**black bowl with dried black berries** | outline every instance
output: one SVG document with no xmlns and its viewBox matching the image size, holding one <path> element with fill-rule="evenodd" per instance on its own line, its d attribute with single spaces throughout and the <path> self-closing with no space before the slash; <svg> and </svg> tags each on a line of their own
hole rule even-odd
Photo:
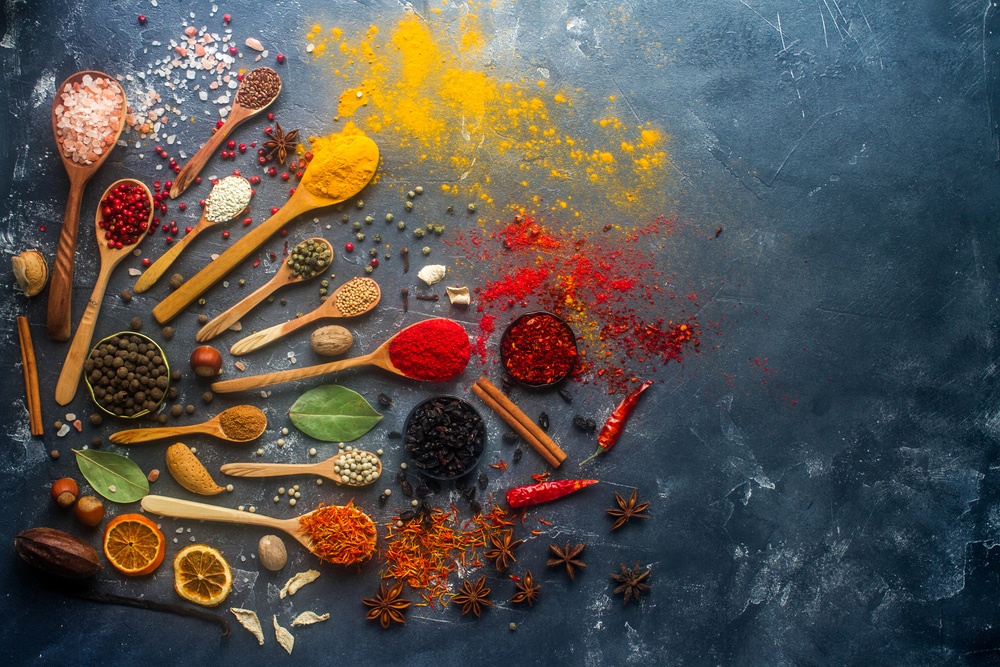
<svg viewBox="0 0 1000 667">
<path fill-rule="evenodd" d="M 486 434 L 485 424 L 479 412 L 468 402 L 458 397 L 446 395 L 441 395 L 424 400 L 413 408 L 406 419 L 404 429 L 404 446 L 416 471 L 432 479 L 444 481 L 459 479 L 473 471 L 479 463 L 485 448 Z"/>
<path fill-rule="evenodd" d="M 124 418 L 138 418 L 155 411 L 167 396 L 170 383 L 170 371 L 167 359 L 161 347 L 149 337 L 133 331 L 127 331 L 114 334 L 103 339 L 93 348 L 84 363 L 83 375 L 90 394 L 97 406 L 108 415 Z"/>
</svg>

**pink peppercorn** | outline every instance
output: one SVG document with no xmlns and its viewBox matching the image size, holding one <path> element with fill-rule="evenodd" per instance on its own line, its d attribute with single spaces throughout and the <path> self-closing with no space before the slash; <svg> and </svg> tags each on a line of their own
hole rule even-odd
<svg viewBox="0 0 1000 667">
<path fill-rule="evenodd" d="M 244 143 L 239 143 L 238 148 L 241 154 L 246 152 L 248 146 Z"/>
<path fill-rule="evenodd" d="M 227 13 L 223 16 L 223 20 L 224 24 L 229 24 L 231 21 L 231 15 Z"/>
<path fill-rule="evenodd" d="M 224 230 L 222 233 L 222 237 L 224 240 L 228 240 L 230 236 L 230 232 L 228 230 Z"/>
<path fill-rule="evenodd" d="M 237 176 L 237 177 L 241 176 L 241 173 L 239 169 L 234 169 L 232 173 L 233 176 Z"/>
<path fill-rule="evenodd" d="M 349 242 L 345 244 L 345 251 L 348 252 L 353 252 L 354 248 L 354 244 Z"/>
<path fill-rule="evenodd" d="M 279 208 L 277 207 L 272 207 L 270 210 L 272 215 L 275 215 L 279 210 Z"/>
<path fill-rule="evenodd" d="M 202 180 L 201 176 L 200 175 L 195 177 L 194 182 L 197 184 L 201 184 Z"/>
<path fill-rule="evenodd" d="M 281 175 L 281 179 L 284 181 L 287 181 L 290 177 L 290 176 L 287 172 L 283 172 Z"/>
<path fill-rule="evenodd" d="M 147 22 L 147 18 L 145 15 L 141 14 L 137 17 L 139 25 L 145 25 Z"/>
<path fill-rule="evenodd" d="M 141 261 L 141 265 L 144 267 L 148 267 L 151 266 L 152 262 L 148 257 L 144 257 Z"/>
<path fill-rule="evenodd" d="M 229 149 L 233 149 L 236 147 L 236 143 L 234 139 L 229 139 L 227 142 L 227 146 Z"/>
<path fill-rule="evenodd" d="M 261 179 L 258 175 L 254 175 L 249 179 L 251 184 L 256 185 L 260 183 Z"/>
<path fill-rule="evenodd" d="M 273 112 L 269 112 L 267 115 L 269 121 L 273 121 L 275 118 L 275 116 Z M 264 131 L 267 132 L 267 130 Z"/>
<path fill-rule="evenodd" d="M 278 53 L 276 57 L 277 62 L 280 64 L 285 62 L 285 55 L 282 53 Z"/>
<path fill-rule="evenodd" d="M 370 264 L 373 268 L 377 268 L 379 266 L 379 262 L 377 258 L 372 258 L 370 262 Z"/>
<path fill-rule="evenodd" d="M 185 234 L 189 233 L 192 231 L 193 227 L 191 226 L 186 226 L 185 229 Z"/>
<path fill-rule="evenodd" d="M 276 168 L 272 166 L 267 171 L 268 175 L 273 177 L 273 176 L 277 175 L 277 171 Z"/>
<path fill-rule="evenodd" d="M 248 217 L 242 221 L 243 226 L 248 226 L 253 223 L 252 222 L 252 218 Z"/>
<path fill-rule="evenodd" d="M 186 211 L 188 205 L 184 202 L 180 202 L 178 206 L 179 210 L 183 212 L 184 211 Z"/>
<path fill-rule="evenodd" d="M 229 48 L 229 54 L 231 55 L 235 55 L 238 53 L 238 49 L 235 45 L 231 45 Z"/>
</svg>

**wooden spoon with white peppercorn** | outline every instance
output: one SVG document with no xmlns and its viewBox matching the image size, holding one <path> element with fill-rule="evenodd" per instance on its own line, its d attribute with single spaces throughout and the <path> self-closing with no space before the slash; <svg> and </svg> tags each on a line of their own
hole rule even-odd
<svg viewBox="0 0 1000 667">
<path fill-rule="evenodd" d="M 375 454 L 361 450 L 351 450 L 339 453 L 325 460 L 310 464 L 242 463 L 230 463 L 222 465 L 220 470 L 223 474 L 240 477 L 261 477 L 295 475 L 317 475 L 331 480 L 338 484 L 360 487 L 373 483 L 380 477 L 382 469 L 381 462 Z M 351 478 L 352 462 L 356 470 L 357 478 Z"/>
<path fill-rule="evenodd" d="M 205 324 L 197 333 L 195 337 L 197 342 L 206 342 L 216 337 L 230 327 L 257 305 L 275 291 L 283 286 L 305 281 L 322 274 L 324 269 L 330 265 L 333 257 L 333 247 L 326 239 L 314 237 L 305 240 L 296 245 L 271 279 L 258 289 Z M 307 267 L 295 259 L 301 249 L 301 254 L 309 253 L 323 256 L 318 247 L 325 249 L 325 263 Z"/>
<path fill-rule="evenodd" d="M 153 286 L 167 271 L 185 247 L 207 228 L 229 221 L 238 216 L 246 209 L 250 202 L 252 189 L 248 180 L 242 177 L 233 175 L 220 180 L 211 190 L 201 217 L 192 229 L 174 242 L 169 249 L 144 271 L 133 287 L 134 293 L 143 293 Z"/>
<path fill-rule="evenodd" d="M 175 199 L 183 193 L 195 179 L 205 165 L 234 129 L 240 124 L 265 110 L 276 98 L 281 90 L 281 78 L 272 68 L 260 67 L 246 73 L 237 90 L 229 113 L 222 125 L 187 163 L 178 174 L 169 192 L 171 199 Z"/>
<path fill-rule="evenodd" d="M 370 311 L 380 302 L 381 294 L 378 285 L 374 280 L 366 277 L 357 277 L 341 285 L 318 307 L 309 313 L 250 335 L 236 342 L 229 351 L 234 355 L 243 355 L 260 348 L 283 336 L 320 319 L 357 317 Z"/>
<path fill-rule="evenodd" d="M 154 427 L 122 430 L 111 435 L 109 439 L 112 443 L 128 445 L 192 434 L 201 434 L 210 435 L 229 442 L 249 442 L 261 436 L 268 425 L 266 415 L 258 408 L 248 405 L 230 407 L 208 421 L 196 424 L 168 427 Z M 238 419 L 239 423 L 234 426 L 246 432 L 235 432 L 230 422 Z M 248 411 L 251 416 L 247 417 Z"/>
</svg>

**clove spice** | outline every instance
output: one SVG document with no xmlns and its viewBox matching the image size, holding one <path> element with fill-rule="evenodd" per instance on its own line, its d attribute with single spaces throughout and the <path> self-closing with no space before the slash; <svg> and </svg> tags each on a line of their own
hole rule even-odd
<svg viewBox="0 0 1000 667">
<path fill-rule="evenodd" d="M 405 274 L 409 271 L 409 252 L 408 247 L 402 247 L 400 251 L 401 256 L 403 260 L 403 270 Z"/>
<path fill-rule="evenodd" d="M 415 296 L 418 300 L 427 301 L 439 301 L 439 295 L 435 294 L 423 295 L 425 294 L 419 294 Z"/>
<path fill-rule="evenodd" d="M 400 292 L 402 299 L 403 303 L 403 307 L 404 313 L 408 311 L 408 301 L 409 291 L 407 287 L 403 287 Z"/>
</svg>

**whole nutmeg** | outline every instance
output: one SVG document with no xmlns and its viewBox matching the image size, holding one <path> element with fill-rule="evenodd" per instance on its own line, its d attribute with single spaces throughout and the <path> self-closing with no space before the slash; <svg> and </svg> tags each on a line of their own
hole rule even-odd
<svg viewBox="0 0 1000 667">
<path fill-rule="evenodd" d="M 40 293 L 45 287 L 48 281 L 49 275 L 48 265 L 42 253 L 37 250 L 28 250 L 12 257 L 13 272 L 20 287 L 27 297 L 31 297 Z"/>
<path fill-rule="evenodd" d="M 336 325 L 328 325 L 315 330 L 312 334 L 310 340 L 312 349 L 318 354 L 325 356 L 337 356 L 346 352 L 353 345 L 353 338 L 351 332 L 342 326 Z"/>
<path fill-rule="evenodd" d="M 261 564 L 267 569 L 271 571 L 277 571 L 283 568 L 287 561 L 287 554 L 285 546 L 281 538 L 275 535 L 265 535 L 260 540 L 258 546 L 258 554 Z"/>
<path fill-rule="evenodd" d="M 195 348 L 190 357 L 190 364 L 195 374 L 201 377 L 213 377 L 220 374 L 223 360 L 220 352 L 216 348 L 206 345 Z"/>
</svg>

